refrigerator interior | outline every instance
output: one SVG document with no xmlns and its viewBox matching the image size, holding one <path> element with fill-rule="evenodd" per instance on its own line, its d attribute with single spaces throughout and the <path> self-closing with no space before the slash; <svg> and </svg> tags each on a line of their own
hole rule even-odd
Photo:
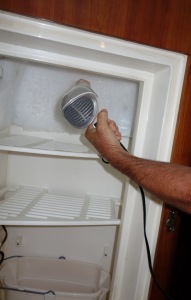
<svg viewBox="0 0 191 300">
<path fill-rule="evenodd" d="M 116 227 L 120 222 L 119 212 L 123 194 L 125 177 L 105 163 L 92 151 L 93 158 L 78 157 L 78 152 L 72 157 L 63 154 L 62 148 L 66 147 L 69 155 L 73 152 L 73 148 L 80 146 L 89 151 L 89 146 L 84 136 L 85 129 L 75 129 L 61 116 L 60 101 L 69 88 L 80 78 L 88 80 L 98 96 L 98 104 L 100 109 L 104 107 L 108 109 L 110 117 L 116 120 L 123 135 L 124 144 L 128 145 L 132 135 L 139 89 L 139 82 L 115 78 L 78 70 L 55 66 L 24 60 L 4 57 L 0 60 L 3 73 L 0 84 L 1 92 L 1 131 L 0 146 L 4 151 L 2 160 L 7 160 L 1 186 L 7 186 L 7 191 L 2 190 L 2 200 L 9 193 L 16 193 L 13 201 L 12 208 L 3 204 L 1 208 L 1 220 L 8 224 L 8 239 L 5 246 L 6 256 L 19 255 L 60 256 L 81 261 L 93 262 L 103 266 L 106 271 L 110 271 L 116 232 Z M 17 199 L 16 194 L 33 199 L 34 203 L 21 204 Z M 47 148 L 53 140 L 55 142 L 54 147 L 55 155 L 46 154 Z M 92 208 L 97 204 L 97 217 Z M 17 246 L 18 237 L 23 241 Z M 89 215 L 85 215 L 85 211 L 89 207 Z M 87 208 L 83 202 L 84 198 L 87 203 Z M 38 202 L 41 198 L 46 202 Z M 66 207 L 61 207 L 62 201 Z M 58 227 L 66 224 L 67 227 Z M 68 215 L 64 212 L 68 209 Z M 79 210 L 83 207 L 84 212 Z"/>
<path fill-rule="evenodd" d="M 98 109 L 107 108 L 111 119 L 115 120 L 122 134 L 122 142 L 132 154 L 151 159 L 170 161 L 171 152 L 186 61 L 186 56 L 80 31 L 42 21 L 2 13 L 0 27 L 1 38 L 0 45 L 0 160 L 1 167 L 0 178 L 0 217 L 1 225 L 5 225 L 8 231 L 8 237 L 3 248 L 6 257 L 18 255 L 24 256 L 63 257 L 67 259 L 88 263 L 94 263 L 100 266 L 111 275 L 110 300 L 124 300 L 128 292 L 128 300 L 144 300 L 148 292 L 150 276 L 147 263 L 143 234 L 142 206 L 138 187 L 119 172 L 103 162 L 99 155 L 84 137 L 85 130 L 73 128 L 61 115 L 60 102 L 64 94 L 80 79 L 88 80 L 98 96 Z M 146 200 L 148 216 L 147 226 L 152 258 L 154 254 L 162 207 L 159 200 L 146 192 Z"/>
</svg>

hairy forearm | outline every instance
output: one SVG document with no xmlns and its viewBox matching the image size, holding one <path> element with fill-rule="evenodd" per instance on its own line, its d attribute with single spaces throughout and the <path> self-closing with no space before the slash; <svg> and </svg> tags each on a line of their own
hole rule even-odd
<svg viewBox="0 0 191 300">
<path fill-rule="evenodd" d="M 124 151 L 118 151 L 110 160 L 110 164 L 117 169 L 126 175 L 131 179 L 148 191 L 167 203 L 179 209 L 188 213 L 191 213 L 191 169 L 188 167 L 162 162 L 153 161 L 139 158 L 135 157 Z"/>
<path fill-rule="evenodd" d="M 126 175 L 140 186 L 151 193 L 167 203 L 179 209 L 188 213 L 191 213 L 191 169 L 188 167 L 169 163 L 153 161 L 139 158 L 131 155 L 120 146 L 119 142 L 121 138 L 121 135 L 115 122 L 108 119 L 108 114 L 107 110 L 101 110 L 97 116 L 97 125 L 96 130 L 91 124 L 87 129 L 85 134 L 86 138 L 90 141 L 104 158 L 109 161 L 112 166 Z"/>
</svg>

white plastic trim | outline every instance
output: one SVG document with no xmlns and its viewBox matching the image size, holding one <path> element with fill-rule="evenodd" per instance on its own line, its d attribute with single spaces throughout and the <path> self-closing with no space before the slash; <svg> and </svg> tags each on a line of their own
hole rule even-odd
<svg viewBox="0 0 191 300">
<path fill-rule="evenodd" d="M 187 58 L 185 55 L 141 45 L 73 29 L 39 20 L 35 20 L 1 12 L 0 17 L 0 29 L 1 33 L 0 54 L 21 58 L 25 58 L 58 65 L 84 69 L 102 74 L 109 74 L 113 76 L 133 79 L 142 82 L 140 97 L 138 105 L 132 152 L 137 155 L 160 160 L 169 161 L 172 147 L 182 86 Z M 127 192 L 124 200 L 117 252 L 110 296 L 110 300 L 143 300 L 147 299 L 150 276 L 146 263 L 146 257 L 144 241 L 139 231 L 140 221 L 137 221 L 137 212 L 140 208 L 140 202 L 136 201 L 137 193 L 131 187 Z M 161 205 L 151 202 L 151 197 L 147 197 L 148 216 L 148 227 L 154 228 L 148 232 L 148 237 L 151 242 L 151 254 L 154 254 L 161 212 Z M 134 231 L 136 231 L 140 247 L 131 251 L 130 247 L 134 241 Z M 161 116 L 159 125 L 155 118 Z M 39 41 L 41 41 L 41 48 L 37 47 Z M 135 279 L 132 284 L 131 279 L 133 274 Z M 157 132 L 157 136 L 153 137 L 153 132 Z M 164 94 L 164 85 L 167 90 Z M 163 101 L 163 106 L 158 105 Z M 152 101 L 156 101 L 152 107 Z M 156 148 L 153 154 L 152 148 Z M 137 254 L 140 248 L 140 255 Z"/>
</svg>

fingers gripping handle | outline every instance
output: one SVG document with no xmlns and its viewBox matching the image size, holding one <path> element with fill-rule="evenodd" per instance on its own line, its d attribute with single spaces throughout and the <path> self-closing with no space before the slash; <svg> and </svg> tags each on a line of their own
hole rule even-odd
<svg viewBox="0 0 191 300">
<path fill-rule="evenodd" d="M 123 144 L 119 141 L 120 146 L 126 151 L 127 151 L 127 150 Z M 108 162 L 105 158 L 102 157 L 102 161 L 107 164 L 109 164 L 109 160 Z M 93 127 L 96 128 L 97 124 L 97 122 L 93 124 Z"/>
</svg>

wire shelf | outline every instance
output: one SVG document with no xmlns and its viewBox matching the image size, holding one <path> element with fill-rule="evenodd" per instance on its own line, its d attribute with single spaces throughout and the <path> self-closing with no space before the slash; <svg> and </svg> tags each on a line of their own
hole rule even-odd
<svg viewBox="0 0 191 300">
<path fill-rule="evenodd" d="M 21 186 L 22 187 L 10 188 L 6 187 L 0 190 L 0 223 L 3 225 L 26 225 L 56 226 L 61 225 L 65 226 L 94 225 L 116 225 L 120 224 L 120 220 L 116 216 L 120 204 L 118 200 L 110 197 L 93 196 L 89 195 L 85 197 L 72 197 L 48 193 L 45 189 Z"/>
</svg>

